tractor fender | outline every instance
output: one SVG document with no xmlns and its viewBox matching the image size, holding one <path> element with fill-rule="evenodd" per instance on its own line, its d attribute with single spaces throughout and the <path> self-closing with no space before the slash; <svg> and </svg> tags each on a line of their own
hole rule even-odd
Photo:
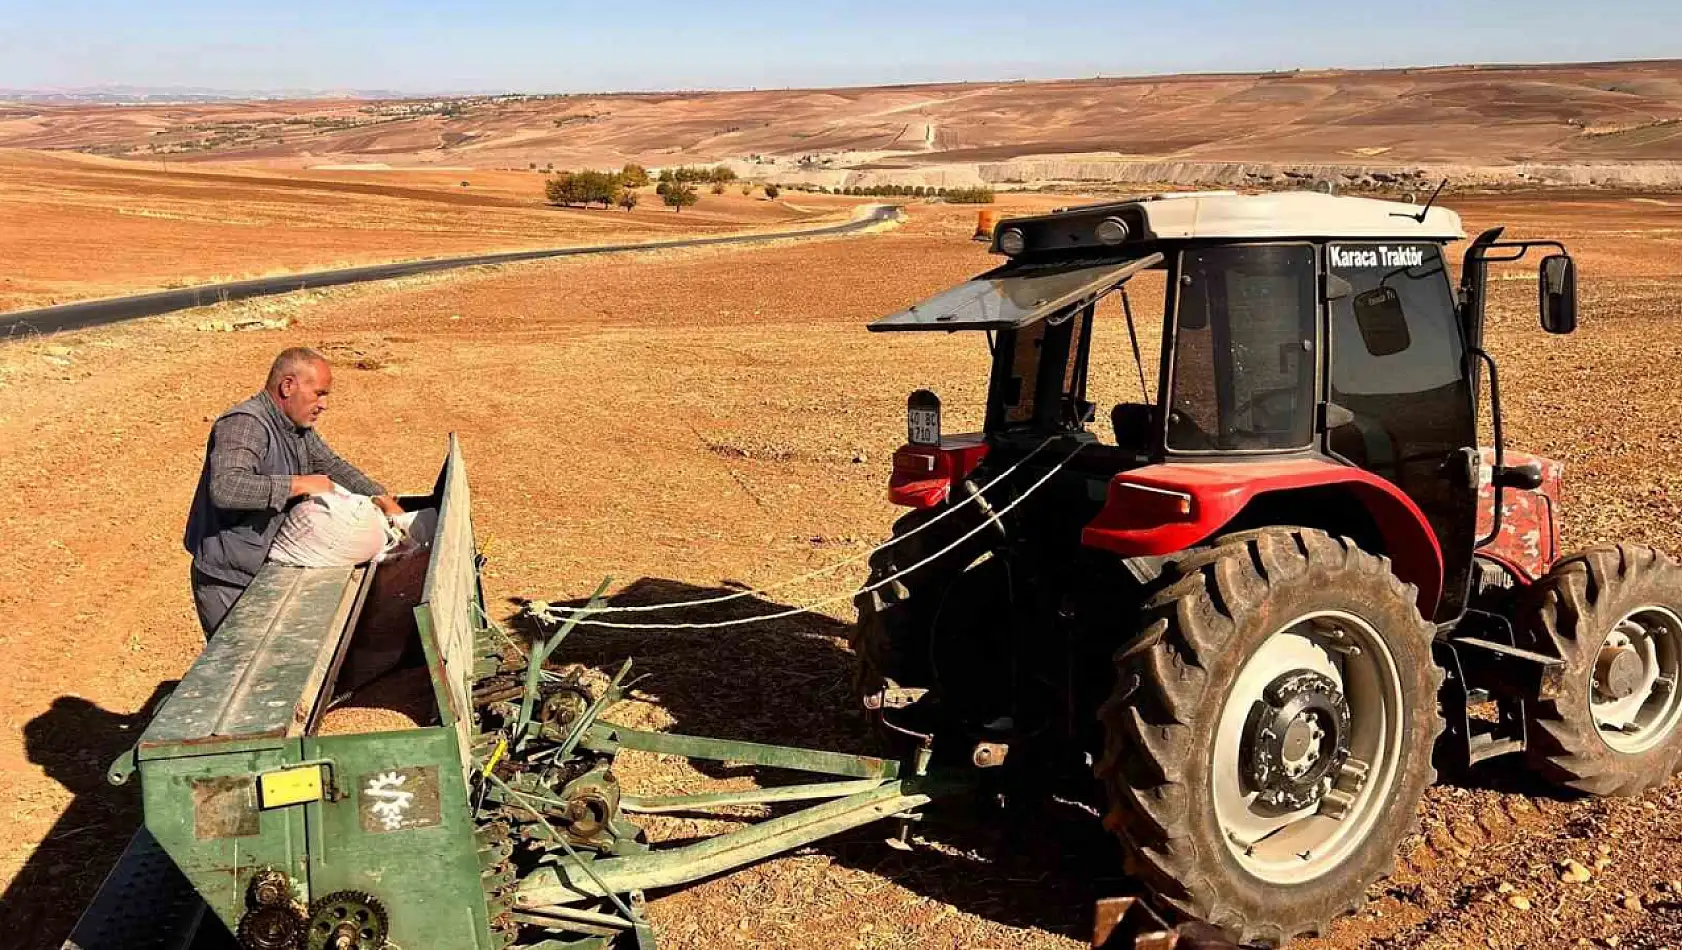
<svg viewBox="0 0 1682 950">
<path fill-rule="evenodd" d="M 1436 535 L 1418 506 L 1392 483 L 1370 472 L 1316 457 L 1209 463 L 1167 463 L 1150 465 L 1116 474 L 1108 485 L 1104 508 L 1082 531 L 1082 544 L 1126 557 L 1157 556 L 1179 552 L 1214 537 L 1259 496 L 1310 488 L 1335 487 L 1352 495 L 1373 518 L 1397 577 L 1416 586 L 1421 613 L 1428 618 L 1434 614 L 1443 579 L 1443 559 Z"/>
</svg>

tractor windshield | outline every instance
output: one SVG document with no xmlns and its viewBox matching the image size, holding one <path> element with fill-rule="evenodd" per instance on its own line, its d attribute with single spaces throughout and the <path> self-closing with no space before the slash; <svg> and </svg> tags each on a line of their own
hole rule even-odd
<svg viewBox="0 0 1682 950">
<path fill-rule="evenodd" d="M 1171 451 L 1192 452 L 1289 450 L 1307 447 L 1312 441 L 1316 363 L 1316 256 L 1309 244 L 1219 245 L 1187 250 L 1179 256 L 1167 445 Z"/>
</svg>

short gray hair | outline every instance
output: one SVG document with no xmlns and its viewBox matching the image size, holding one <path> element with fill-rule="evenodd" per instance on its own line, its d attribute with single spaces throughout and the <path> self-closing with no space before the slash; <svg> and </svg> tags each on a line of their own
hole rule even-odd
<svg viewBox="0 0 1682 950">
<path fill-rule="evenodd" d="M 265 386 L 266 389 L 275 389 L 284 377 L 299 374 L 305 367 L 318 363 L 326 364 L 328 361 L 324 355 L 315 349 L 304 347 L 291 347 L 282 351 L 277 355 L 270 368 Z"/>
</svg>

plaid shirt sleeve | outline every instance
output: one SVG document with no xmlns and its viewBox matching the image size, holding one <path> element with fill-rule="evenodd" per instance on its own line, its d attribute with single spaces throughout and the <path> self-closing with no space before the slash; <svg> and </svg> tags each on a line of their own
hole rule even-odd
<svg viewBox="0 0 1682 950">
<path fill-rule="evenodd" d="M 260 421 L 242 412 L 222 417 L 214 426 L 209 461 L 211 502 L 218 508 L 230 510 L 281 511 L 292 494 L 290 476 L 272 476 L 260 474 L 257 469 L 268 446 L 268 433 Z"/>
<path fill-rule="evenodd" d="M 304 441 L 309 460 L 310 473 L 328 476 L 337 484 L 355 493 L 370 496 L 379 496 L 387 494 L 385 488 L 367 476 L 354 466 L 337 455 L 317 432 L 312 428 L 305 432 Z"/>
</svg>

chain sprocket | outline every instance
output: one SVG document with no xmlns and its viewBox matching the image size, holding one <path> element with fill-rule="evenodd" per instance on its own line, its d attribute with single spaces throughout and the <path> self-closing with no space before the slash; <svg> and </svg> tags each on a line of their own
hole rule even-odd
<svg viewBox="0 0 1682 950">
<path fill-rule="evenodd" d="M 309 910 L 305 945 L 308 950 L 380 950 L 386 946 L 389 933 L 389 918 L 382 903 L 367 892 L 345 890 L 329 894 L 311 903 Z"/>
</svg>

